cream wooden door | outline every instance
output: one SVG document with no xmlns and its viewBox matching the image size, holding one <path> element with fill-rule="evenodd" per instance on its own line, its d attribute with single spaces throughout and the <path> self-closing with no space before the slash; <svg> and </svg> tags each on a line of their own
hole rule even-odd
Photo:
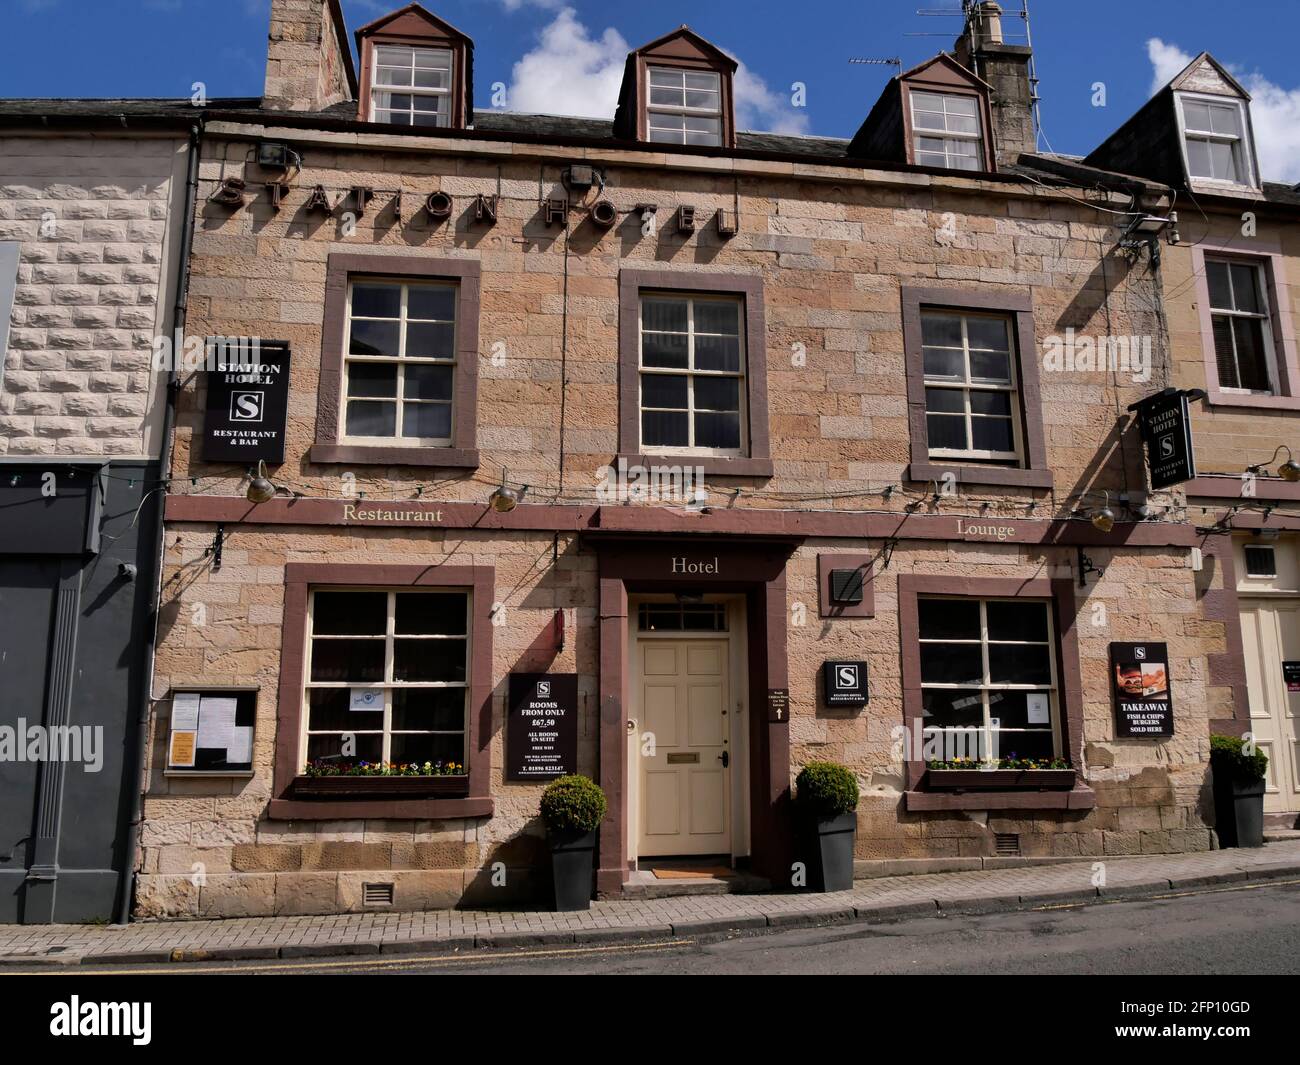
<svg viewBox="0 0 1300 1065">
<path fill-rule="evenodd" d="M 1265 803 L 1265 812 L 1300 812 L 1300 693 L 1288 693 L 1282 674 L 1282 661 L 1300 661 L 1300 602 L 1292 600 L 1241 599 L 1241 617 L 1252 731 L 1260 748 L 1270 758 Z"/>
<path fill-rule="evenodd" d="M 641 639 L 637 644 L 637 682 L 639 686 L 642 742 L 638 856 L 730 854 L 728 682 L 729 658 L 727 640 L 681 640 Z M 647 734 L 653 734 L 653 748 L 646 744 Z"/>
</svg>

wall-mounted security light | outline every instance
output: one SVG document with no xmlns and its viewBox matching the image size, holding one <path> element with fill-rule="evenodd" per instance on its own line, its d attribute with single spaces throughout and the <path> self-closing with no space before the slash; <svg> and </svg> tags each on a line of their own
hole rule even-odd
<svg viewBox="0 0 1300 1065">
<path fill-rule="evenodd" d="M 285 170 L 301 166 L 301 157 L 286 144 L 279 142 L 260 142 L 257 147 L 256 160 L 258 165 L 266 169 Z"/>
<path fill-rule="evenodd" d="M 1275 450 L 1272 457 L 1265 462 L 1248 466 L 1246 472 L 1257 476 L 1266 470 L 1277 458 L 1282 451 L 1287 452 L 1287 458 L 1277 469 L 1277 476 L 1283 480 L 1291 483 L 1300 482 L 1300 463 L 1294 461 L 1290 447 L 1282 443 Z"/>
</svg>

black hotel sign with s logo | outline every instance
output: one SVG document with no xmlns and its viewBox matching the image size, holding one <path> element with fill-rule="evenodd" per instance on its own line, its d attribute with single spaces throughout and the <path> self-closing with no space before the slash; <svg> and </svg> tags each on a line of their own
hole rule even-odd
<svg viewBox="0 0 1300 1065">
<path fill-rule="evenodd" d="M 275 465 L 284 462 L 291 351 L 287 342 L 262 340 L 257 338 L 222 338 L 208 338 L 206 352 L 207 397 L 202 453 L 205 461 L 231 462 L 256 464 L 260 459 Z"/>
<path fill-rule="evenodd" d="M 867 704 L 869 695 L 868 690 L 867 662 L 829 661 L 823 664 L 823 694 L 825 705 L 829 707 L 862 707 Z"/>
<path fill-rule="evenodd" d="M 1131 405 L 1129 409 L 1136 412 L 1141 434 L 1145 443 L 1152 490 L 1157 490 L 1194 479 L 1197 475 L 1192 445 L 1191 425 L 1188 401 L 1192 398 L 1203 398 L 1203 393 L 1167 389 Z"/>
</svg>

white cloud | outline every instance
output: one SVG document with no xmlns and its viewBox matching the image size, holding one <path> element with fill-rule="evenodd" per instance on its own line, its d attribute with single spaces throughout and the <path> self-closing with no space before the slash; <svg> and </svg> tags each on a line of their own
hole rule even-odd
<svg viewBox="0 0 1300 1065">
<path fill-rule="evenodd" d="M 611 27 L 595 38 L 570 7 L 563 7 L 541 32 L 539 44 L 514 65 L 509 93 L 510 106 L 517 111 L 597 118 L 613 118 L 630 45 Z M 738 128 L 797 134 L 807 132 L 808 115 L 791 106 L 787 98 L 769 88 L 763 80 L 741 63 L 734 79 L 736 115 Z M 502 0 L 509 11 L 529 3 L 543 7 L 553 6 L 556 0 Z"/>
<path fill-rule="evenodd" d="M 571 8 L 563 8 L 541 32 L 538 46 L 523 56 L 513 67 L 509 98 L 511 108 L 521 112 L 567 115 L 594 118 L 613 118 L 626 56 L 630 49 L 623 37 L 614 28 L 606 29 L 599 38 L 593 38 Z"/>
<path fill-rule="evenodd" d="M 512 13 L 529 6 L 540 8 L 544 10 L 556 10 L 562 7 L 563 0 L 501 0 L 506 11 Z"/>
<path fill-rule="evenodd" d="M 1228 66 L 1230 71 L 1252 96 L 1250 108 L 1261 172 L 1263 179 L 1293 183 L 1300 181 L 1300 88 L 1286 89 L 1276 84 L 1259 72 L 1243 73 L 1238 67 Z M 1174 45 L 1153 37 L 1147 43 L 1148 55 L 1153 67 L 1152 92 L 1164 86 L 1195 58 Z"/>
</svg>

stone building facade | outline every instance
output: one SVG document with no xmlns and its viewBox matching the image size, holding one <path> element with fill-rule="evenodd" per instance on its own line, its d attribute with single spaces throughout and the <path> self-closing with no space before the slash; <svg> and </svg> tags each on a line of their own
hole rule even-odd
<svg viewBox="0 0 1300 1065">
<path fill-rule="evenodd" d="M 736 133 L 726 113 L 667 144 L 678 111 L 656 111 L 667 85 L 728 100 L 728 57 L 685 29 L 635 51 L 615 125 L 461 109 L 472 41 L 414 4 L 359 31 L 356 100 L 338 102 L 301 69 L 292 98 L 206 114 L 190 289 L 189 332 L 283 343 L 291 354 L 284 461 L 267 469 L 276 497 L 254 505 L 245 497 L 257 469 L 204 460 L 204 434 L 213 415 L 202 376 L 179 393 L 137 906 L 140 916 L 194 916 L 423 908 L 530 898 L 545 884 L 537 782 L 511 780 L 510 676 L 576 674 L 576 766 L 604 786 L 611 811 L 601 831 L 598 890 L 617 895 L 661 854 L 716 853 L 784 886 L 799 854 L 789 790 L 801 765 L 826 758 L 850 766 L 862 786 L 856 853 L 864 872 L 988 856 L 1104 856 L 1209 848 L 1207 749 L 1212 722 L 1241 723 L 1240 686 L 1234 670 L 1235 592 L 1222 536 L 1206 538 L 1184 516 L 1181 490 L 1153 493 L 1127 406 L 1182 379 L 1175 320 L 1161 301 L 1173 282 L 1148 257 L 1117 248 L 1116 213 L 1168 211 L 1171 186 L 1051 157 L 1006 159 L 1025 119 L 972 70 L 944 56 L 890 83 L 900 113 L 880 105 L 852 142 Z M 382 751 L 447 752 L 444 740 L 405 740 L 392 714 L 410 695 L 393 673 L 337 663 L 327 641 L 384 640 L 395 663 L 405 636 L 455 637 L 465 770 L 434 793 L 397 778 L 325 787 L 305 769 L 309 758 L 338 756 L 310 714 L 344 731 L 370 697 L 385 703 Z M 974 618 L 983 657 L 1041 662 L 1003 690 L 989 667 L 965 688 L 969 706 L 997 707 L 1002 757 L 1034 758 L 1038 773 L 978 789 L 945 787 L 920 744 L 929 726 L 974 721 L 951 702 L 943 664 L 964 654 L 944 615 Z M 994 322 L 1014 365 L 1012 427 L 982 459 L 953 455 L 925 351 L 945 322 L 961 321 L 967 359 L 972 331 Z M 645 400 L 647 300 L 689 307 L 721 332 L 649 329 L 743 352 L 731 408 L 693 381 L 689 425 L 722 447 L 645 443 L 689 423 Z M 355 369 L 370 320 L 447 324 L 456 340 L 431 358 L 454 365 L 450 384 L 408 396 Z M 1166 643 L 1175 729 L 1160 739 L 1117 737 L 1110 644 Z M 248 764 L 205 774 L 176 764 L 176 698 L 238 702 Z M 451 102 L 393 123 L 377 55 L 401 43 L 446 57 Z M 944 168 L 915 161 L 936 95 L 974 121 L 988 163 L 966 169 L 955 136 Z M 1134 337 L 1133 361 L 1115 369 L 1045 358 L 1068 337 Z M 698 470 L 704 482 L 663 500 L 619 490 L 621 469 Z M 418 418 L 410 400 L 452 405 L 438 441 L 381 440 L 391 417 Z M 412 632 L 400 617 L 421 592 L 466 603 L 451 632 Z M 866 664 L 867 705 L 832 707 L 822 677 L 826 662 Z M 441 291 L 442 318 L 363 312 L 379 289 L 421 299 Z M 274 4 L 273 23 L 293 11 L 332 29 L 331 4 Z M 837 570 L 864 578 L 858 601 L 834 600 Z M 257 163 L 264 145 L 288 147 L 274 167 Z M 646 755 L 649 732 L 680 760 Z M 1089 521 L 1103 506 L 1118 513 L 1108 532 Z M 1003 47 L 1001 78 L 1024 58 Z"/>
</svg>

